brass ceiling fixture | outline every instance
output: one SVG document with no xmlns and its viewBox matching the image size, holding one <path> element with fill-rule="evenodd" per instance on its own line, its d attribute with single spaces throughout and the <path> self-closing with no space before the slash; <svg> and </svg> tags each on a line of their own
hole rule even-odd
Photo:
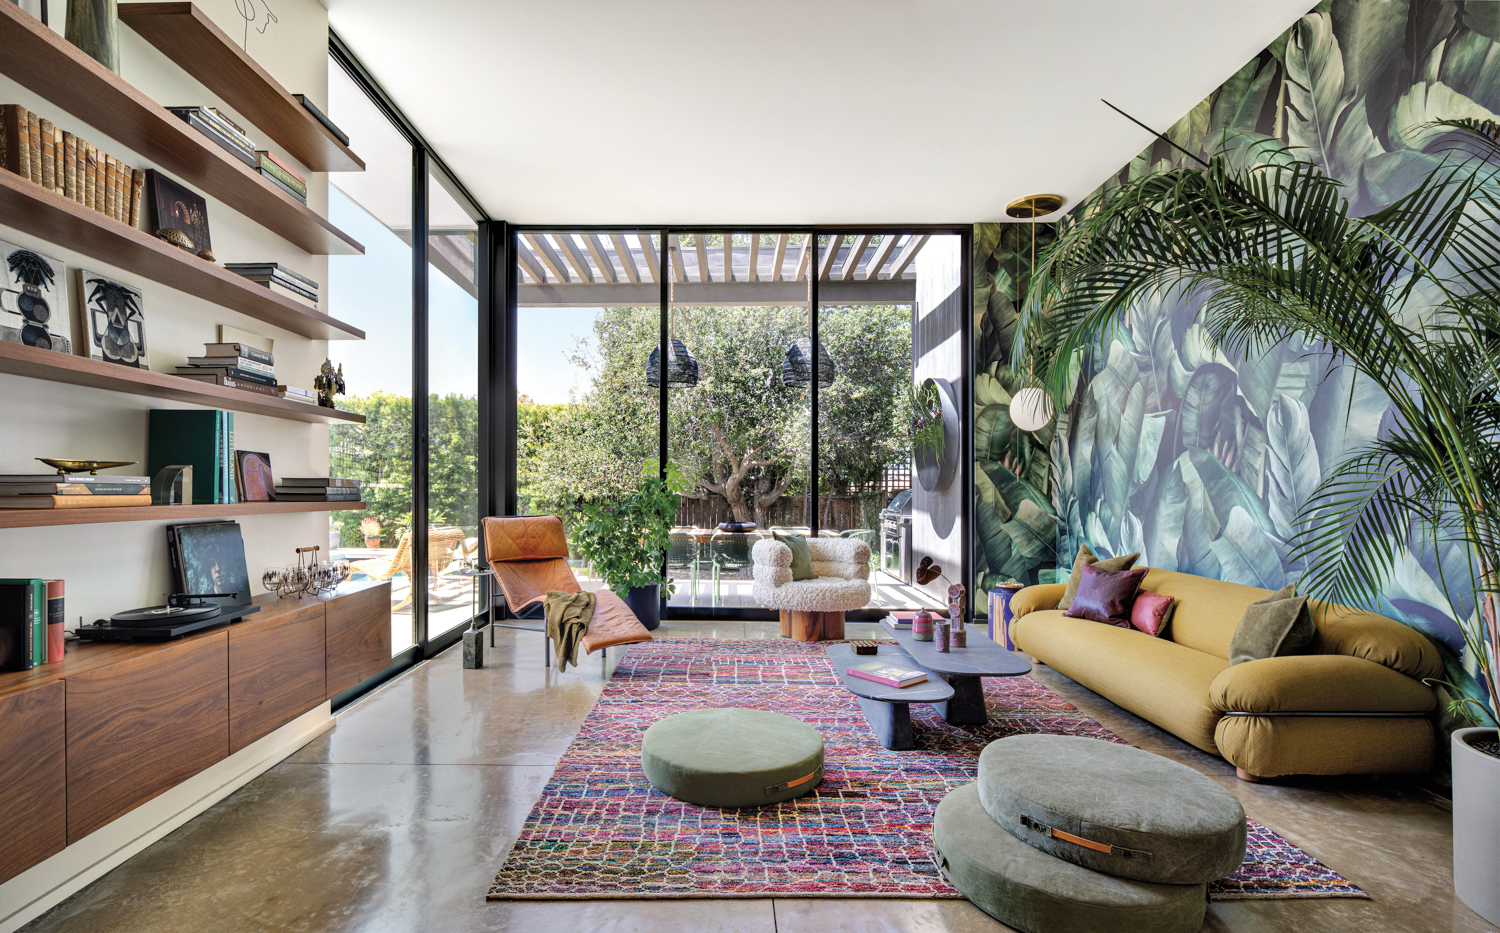
<svg viewBox="0 0 1500 933">
<path fill-rule="evenodd" d="M 1031 219 L 1053 213 L 1060 209 L 1066 201 L 1062 196 L 1051 194 L 1040 194 L 1024 197 L 1016 200 L 1007 205 L 1006 214 L 1011 217 L 1025 219 Z"/>
<path fill-rule="evenodd" d="M 1034 387 L 1022 388 L 1013 398 L 1010 408 L 1011 422 L 1023 431 L 1032 432 L 1040 430 L 1050 424 L 1055 413 L 1051 401 L 1042 389 Z M 1064 205 L 1064 197 L 1052 194 L 1039 194 L 1020 198 L 1007 205 L 1006 214 L 1014 218 L 1030 220 L 1058 211 Z M 1022 301 L 1020 266 L 1022 257 L 1017 249 L 1017 273 L 1015 281 L 1016 295 L 1015 302 L 1018 312 Z M 1034 275 L 1036 259 L 1036 226 L 1034 221 L 1031 225 L 1031 260 L 1030 271 Z"/>
</svg>

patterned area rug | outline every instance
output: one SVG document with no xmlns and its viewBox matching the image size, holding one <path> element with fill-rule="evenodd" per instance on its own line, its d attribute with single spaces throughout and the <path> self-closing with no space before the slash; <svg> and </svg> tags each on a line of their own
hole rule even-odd
<svg viewBox="0 0 1500 933">
<path fill-rule="evenodd" d="M 975 779 L 978 755 L 987 743 L 1017 733 L 1052 733 L 1123 741 L 1030 677 L 985 679 L 990 721 L 983 727 L 950 727 L 924 706 L 912 706 L 918 748 L 890 752 L 878 744 L 852 696 L 841 687 L 822 646 L 775 640 L 662 640 L 631 646 L 542 793 L 488 894 L 490 900 L 529 899 L 842 897 L 961 898 L 934 866 L 930 824 L 936 805 L 947 792 Z M 825 739 L 825 779 L 814 793 L 779 805 L 737 811 L 705 808 L 672 799 L 648 785 L 639 765 L 640 738 L 649 724 L 687 709 L 734 706 L 773 710 L 816 726 Z M 1247 859 L 1237 874 L 1209 886 L 1212 899 L 1367 897 L 1364 892 L 1276 833 L 1251 821 Z"/>
</svg>

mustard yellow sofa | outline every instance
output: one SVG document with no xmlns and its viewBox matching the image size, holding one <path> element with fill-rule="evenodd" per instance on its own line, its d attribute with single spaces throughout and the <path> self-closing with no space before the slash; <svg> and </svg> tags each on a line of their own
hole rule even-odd
<svg viewBox="0 0 1500 933">
<path fill-rule="evenodd" d="M 1056 608 L 1065 588 L 1063 583 L 1026 587 L 1012 599 L 1011 637 L 1019 649 L 1112 702 L 1236 766 L 1241 779 L 1296 774 L 1370 774 L 1423 772 L 1431 768 L 1436 738 L 1432 715 L 1437 706 L 1437 695 L 1421 678 L 1441 676 L 1442 660 L 1434 644 L 1410 627 L 1380 615 L 1309 601 L 1319 634 L 1309 654 L 1258 660 L 1231 666 L 1228 659 L 1231 640 L 1246 607 L 1270 591 L 1171 571 L 1150 568 L 1141 587 L 1173 597 L 1177 603 L 1167 631 L 1161 637 L 1067 616 Z"/>
</svg>

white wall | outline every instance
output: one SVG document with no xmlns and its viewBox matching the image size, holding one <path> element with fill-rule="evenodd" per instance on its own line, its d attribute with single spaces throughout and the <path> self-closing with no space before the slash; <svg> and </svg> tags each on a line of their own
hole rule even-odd
<svg viewBox="0 0 1500 933">
<path fill-rule="evenodd" d="M 68 627 L 128 608 L 162 602 L 171 587 L 163 521 L 0 529 L 0 575 L 66 579 Z M 35 456 L 138 460 L 140 465 L 120 472 L 145 472 L 148 410 L 193 406 L 0 374 L 0 473 L 46 472 Z M 274 338 L 278 378 L 307 388 L 327 352 L 327 342 L 310 341 L 92 259 L 70 249 L 6 227 L 0 215 L 0 238 L 61 259 L 68 267 L 70 301 L 76 305 L 76 267 L 106 274 L 142 289 L 149 368 L 169 373 L 216 338 L 217 324 L 228 324 Z M 316 0 L 280 0 L 275 5 L 276 22 L 262 35 L 250 28 L 248 52 L 292 93 L 306 93 L 322 106 L 327 100 L 327 12 Z M 327 427 L 241 413 L 235 415 L 237 448 L 269 452 L 275 475 L 320 475 L 327 469 Z M 311 256 L 210 197 L 208 207 L 213 249 L 218 262 L 275 260 L 327 284 L 327 258 Z M 147 42 L 121 25 L 121 77 L 163 105 L 210 105 L 233 112 Z M 254 592 L 262 569 L 292 563 L 296 546 L 328 545 L 328 516 L 322 513 L 240 517 Z M 0 103 L 19 103 L 138 169 L 154 164 L 0 74 Z M 245 27 L 232 0 L 195 1 L 228 34 L 241 39 Z M 309 205 L 321 214 L 327 210 L 327 179 L 293 163 L 309 181 Z M 247 121 L 238 120 L 258 146 L 284 157 L 282 149 Z M 53 27 L 61 33 L 65 3 L 53 0 Z M 178 178 L 193 190 L 193 179 Z"/>
</svg>

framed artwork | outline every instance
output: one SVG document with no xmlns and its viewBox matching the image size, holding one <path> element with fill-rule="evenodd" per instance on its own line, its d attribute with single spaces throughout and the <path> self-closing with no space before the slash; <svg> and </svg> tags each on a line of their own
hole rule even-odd
<svg viewBox="0 0 1500 933">
<path fill-rule="evenodd" d="M 141 369 L 149 369 L 144 328 L 142 293 L 137 289 L 106 276 L 80 269 L 78 273 L 79 302 L 83 319 L 81 332 L 91 358 Z"/>
<path fill-rule="evenodd" d="M 204 198 L 152 168 L 146 171 L 150 196 L 152 232 L 159 237 L 163 229 L 175 229 L 187 237 L 191 244 L 190 251 L 196 254 L 211 250 L 211 243 L 206 202 Z"/>
<path fill-rule="evenodd" d="M 248 605 L 251 601 L 249 578 L 240 526 L 232 521 L 167 526 L 168 535 L 177 592 L 193 594 L 222 593 L 239 595 L 210 600 L 223 605 Z"/>
<path fill-rule="evenodd" d="M 236 450 L 235 454 L 239 501 L 274 501 L 274 483 L 269 456 L 265 453 Z"/>
<path fill-rule="evenodd" d="M 72 353 L 70 318 L 67 301 L 67 284 L 64 264 L 60 260 L 0 240 L 0 332 L 0 340 L 66 353 Z"/>
</svg>

